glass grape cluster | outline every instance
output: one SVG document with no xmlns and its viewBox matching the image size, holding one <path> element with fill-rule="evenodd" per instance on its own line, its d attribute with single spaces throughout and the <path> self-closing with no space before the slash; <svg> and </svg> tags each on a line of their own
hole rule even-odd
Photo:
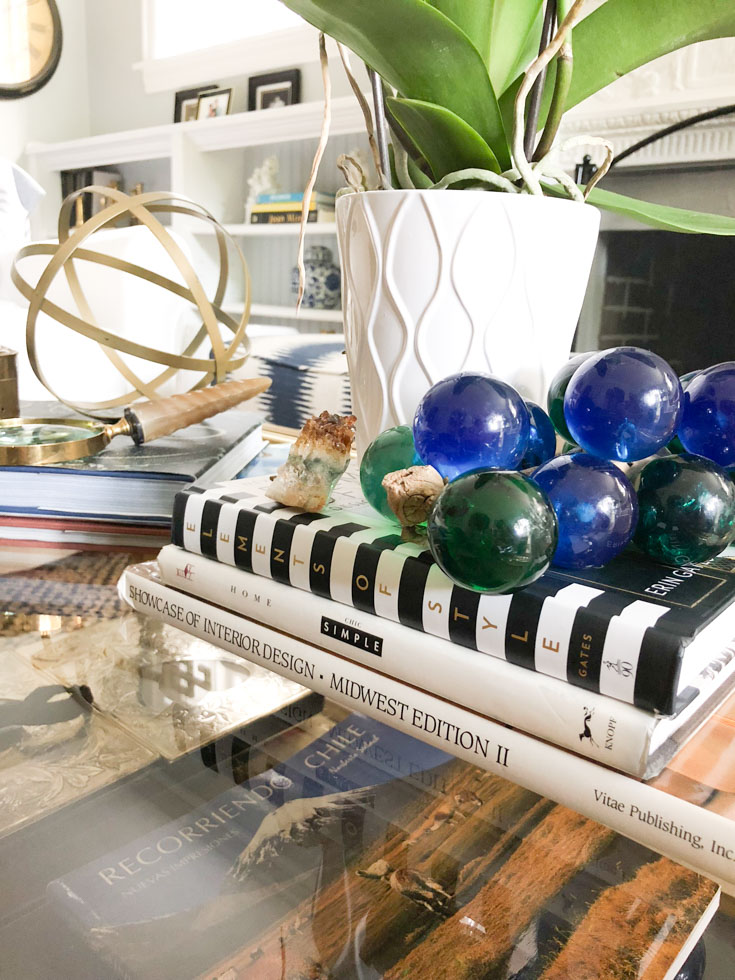
<svg viewBox="0 0 735 980">
<path fill-rule="evenodd" d="M 735 361 L 679 377 L 659 355 L 632 346 L 573 356 L 554 378 L 548 392 L 547 411 L 523 399 L 513 387 L 490 375 L 464 372 L 447 377 L 428 390 L 417 409 L 413 425 L 386 430 L 370 446 L 361 463 L 361 484 L 366 498 L 383 516 L 392 516 L 381 481 L 387 473 L 419 464 L 433 466 L 446 481 L 426 524 L 429 547 L 439 566 L 457 583 L 483 593 L 509 593 L 530 584 L 552 565 L 575 569 L 603 566 L 632 543 L 656 561 L 672 565 L 705 561 L 718 555 L 735 537 L 735 491 L 730 468 L 735 466 Z M 556 455 L 557 433 L 566 444 L 561 455 Z"/>
</svg>

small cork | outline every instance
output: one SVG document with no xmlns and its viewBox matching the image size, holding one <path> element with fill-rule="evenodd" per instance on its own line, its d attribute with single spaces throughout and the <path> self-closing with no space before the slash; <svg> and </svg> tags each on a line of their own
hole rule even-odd
<svg viewBox="0 0 735 980">
<path fill-rule="evenodd" d="M 386 492 L 389 506 L 403 527 L 412 528 L 427 521 L 436 500 L 444 488 L 445 482 L 439 473 L 431 466 L 414 466 L 387 474 L 382 481 L 382 485 Z"/>
</svg>

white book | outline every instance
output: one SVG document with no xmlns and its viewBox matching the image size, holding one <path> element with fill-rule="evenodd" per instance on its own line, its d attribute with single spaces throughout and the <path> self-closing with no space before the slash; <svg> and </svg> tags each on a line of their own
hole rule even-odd
<svg viewBox="0 0 735 980">
<path fill-rule="evenodd" d="M 726 817 L 566 751 L 407 684 L 180 591 L 162 583 L 154 562 L 129 567 L 120 579 L 120 595 L 136 610 L 172 625 L 303 684 L 345 706 L 385 722 L 402 731 L 572 809 L 718 882 L 730 893 L 735 895 L 735 824 Z"/>
<path fill-rule="evenodd" d="M 166 584 L 303 639 L 397 679 L 421 687 L 451 701 L 614 768 L 647 779 L 658 773 L 685 742 L 706 720 L 735 684 L 735 647 L 731 646 L 712 656 L 712 662 L 698 682 L 699 695 L 676 716 L 662 716 L 569 684 L 566 680 L 535 673 L 501 659 L 431 635 L 423 635 L 387 618 L 366 613 L 244 570 L 168 545 L 158 555 L 161 578 Z"/>
</svg>

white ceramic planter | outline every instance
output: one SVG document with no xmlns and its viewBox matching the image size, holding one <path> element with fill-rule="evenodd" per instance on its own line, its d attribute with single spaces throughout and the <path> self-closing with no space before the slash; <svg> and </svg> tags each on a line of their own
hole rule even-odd
<svg viewBox="0 0 735 980">
<path fill-rule="evenodd" d="M 352 406 L 358 420 L 356 445 L 359 457 L 380 430 L 412 420 L 419 400 L 430 386 L 447 375 L 467 369 L 495 374 L 512 384 L 525 396 L 543 405 L 550 380 L 568 356 L 585 292 L 601 219 L 595 208 L 566 200 L 465 190 L 429 191 L 368 191 L 339 197 L 335 212 L 342 265 L 345 343 L 352 389 Z"/>
</svg>

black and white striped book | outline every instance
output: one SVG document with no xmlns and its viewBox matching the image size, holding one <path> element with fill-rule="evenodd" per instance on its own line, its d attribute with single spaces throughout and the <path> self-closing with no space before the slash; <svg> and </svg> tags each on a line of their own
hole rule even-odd
<svg viewBox="0 0 735 980">
<path fill-rule="evenodd" d="M 650 711 L 674 716 L 699 695 L 697 679 L 715 654 L 735 636 L 735 558 L 720 558 L 706 564 L 668 568 L 629 552 L 602 568 L 576 572 L 554 568 L 526 588 L 512 595 L 484 595 L 454 584 L 434 561 L 427 547 L 402 541 L 397 526 L 380 517 L 364 501 L 356 474 L 349 472 L 340 483 L 332 503 L 317 515 L 285 507 L 264 496 L 270 479 L 266 476 L 232 482 L 204 491 L 193 486 L 176 495 L 171 540 L 180 547 L 398 623 Z"/>
<path fill-rule="evenodd" d="M 699 692 L 675 717 L 663 716 L 522 668 L 438 637 L 416 633 L 397 623 L 214 560 L 167 544 L 156 558 L 161 581 L 172 588 L 242 615 L 244 621 L 256 621 L 400 681 L 419 686 L 444 699 L 603 764 L 641 778 L 654 778 L 735 688 L 735 647 L 732 643 L 712 655 L 710 662 L 694 683 Z"/>
</svg>

